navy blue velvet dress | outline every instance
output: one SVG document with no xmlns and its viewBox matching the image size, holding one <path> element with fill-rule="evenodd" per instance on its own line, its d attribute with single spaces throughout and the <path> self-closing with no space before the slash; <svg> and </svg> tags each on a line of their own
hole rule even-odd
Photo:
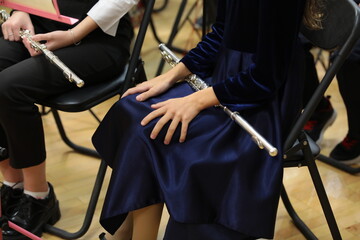
<svg viewBox="0 0 360 240">
<path fill-rule="evenodd" d="M 172 98 L 185 96 L 194 92 L 187 83 L 178 83 L 166 93 L 143 102 L 137 102 L 134 95 L 123 98 L 114 104 L 93 136 L 93 143 L 101 156 L 113 170 L 100 221 L 104 228 L 111 233 L 115 232 L 130 211 L 158 203 L 166 203 L 172 222 L 171 228 L 167 233 L 167 239 L 240 239 L 243 234 L 254 237 L 272 238 L 282 180 L 282 144 L 287 133 L 300 109 L 302 76 L 300 45 L 296 44 L 304 6 L 304 0 L 219 0 L 217 20 L 211 31 L 199 45 L 183 58 L 182 62 L 194 73 L 205 79 L 213 86 L 216 95 L 222 104 L 241 114 L 252 126 L 280 151 L 278 157 L 270 157 L 266 151 L 260 150 L 252 140 L 250 135 L 237 125 L 219 108 L 211 107 L 201 112 L 190 124 L 185 143 L 179 143 L 179 130 L 175 134 L 170 145 L 163 145 L 166 127 L 154 141 L 149 137 L 156 120 L 144 127 L 139 122 L 152 110 L 149 105 Z M 191 232 L 193 228 L 177 227 L 176 223 L 192 226 L 201 226 L 199 238 L 196 231 L 183 235 L 178 232 L 186 229 Z M 214 225 L 221 228 L 219 235 L 213 234 Z"/>
</svg>

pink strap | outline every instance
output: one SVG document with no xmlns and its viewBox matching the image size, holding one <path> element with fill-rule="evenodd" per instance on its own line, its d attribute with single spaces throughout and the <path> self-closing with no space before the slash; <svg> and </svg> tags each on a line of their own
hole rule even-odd
<svg viewBox="0 0 360 240">
<path fill-rule="evenodd" d="M 25 236 L 26 236 L 33 240 L 41 240 L 43 239 L 39 237 L 30 232 L 25 229 L 22 228 L 15 224 L 10 221 L 8 221 L 9 227 L 24 235 Z"/>
<path fill-rule="evenodd" d="M 57 2 L 56 0 L 52 0 L 55 9 L 57 13 L 58 14 L 51 13 L 41 10 L 33 8 L 16 3 L 14 3 L 10 0 L 0 0 L 0 5 L 17 10 L 23 11 L 28 13 L 46 18 L 65 23 L 72 25 L 77 22 L 78 22 L 78 19 L 73 18 L 65 16 L 60 14 Z"/>
</svg>

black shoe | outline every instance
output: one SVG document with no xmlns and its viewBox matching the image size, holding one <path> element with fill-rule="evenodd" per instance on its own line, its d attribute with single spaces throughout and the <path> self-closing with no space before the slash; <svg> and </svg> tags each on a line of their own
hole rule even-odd
<svg viewBox="0 0 360 240">
<path fill-rule="evenodd" d="M 11 212 L 18 204 L 23 194 L 23 189 L 15 188 L 3 184 L 0 189 L 1 199 L 1 213 L 5 216 L 7 217 L 10 216 Z"/>
<path fill-rule="evenodd" d="M 330 156 L 332 158 L 336 160 L 345 164 L 352 165 L 350 164 L 360 163 L 360 139 L 356 139 L 352 138 L 347 135 L 343 141 L 336 145 L 336 147 L 331 151 Z"/>
<path fill-rule="evenodd" d="M 50 192 L 47 198 L 43 199 L 36 199 L 24 193 L 18 205 L 13 212 L 11 216 L 8 217 L 10 221 L 22 228 L 23 228 L 40 237 L 43 232 L 43 227 L 47 224 L 53 225 L 60 219 L 61 213 L 60 215 L 59 203 L 56 197 L 52 186 L 49 183 Z M 29 239 L 20 233 L 12 229 L 8 228 L 2 231 L 4 240 L 25 240 Z"/>
<path fill-rule="evenodd" d="M 310 136 L 319 146 L 323 138 L 323 135 L 325 131 L 328 127 L 332 125 L 336 118 L 337 113 L 336 112 L 333 108 L 329 100 L 329 96 L 323 101 L 327 101 L 322 105 L 326 105 L 325 106 L 321 108 L 316 110 L 313 114 L 310 119 L 305 126 L 304 129 L 309 136 Z"/>
</svg>

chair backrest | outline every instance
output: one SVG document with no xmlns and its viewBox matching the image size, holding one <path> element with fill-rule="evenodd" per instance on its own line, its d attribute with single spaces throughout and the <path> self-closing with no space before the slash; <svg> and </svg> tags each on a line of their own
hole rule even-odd
<svg viewBox="0 0 360 240">
<path fill-rule="evenodd" d="M 328 87 L 356 43 L 360 36 L 360 7 L 352 0 L 326 0 L 321 30 L 310 30 L 303 26 L 301 31 L 304 36 L 317 47 L 328 50 L 336 50 L 336 56 L 326 72 L 319 85 L 292 129 L 285 142 L 284 150 L 289 149 L 294 143 L 299 135 L 299 134 L 313 113 Z"/>
</svg>

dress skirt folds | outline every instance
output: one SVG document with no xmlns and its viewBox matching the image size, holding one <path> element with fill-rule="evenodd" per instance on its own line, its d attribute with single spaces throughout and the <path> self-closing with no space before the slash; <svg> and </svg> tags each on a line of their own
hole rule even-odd
<svg viewBox="0 0 360 240">
<path fill-rule="evenodd" d="M 258 237 L 272 238 L 282 178 L 282 165 L 280 157 L 270 157 L 266 151 L 260 149 L 252 140 L 250 135 L 234 122 L 220 108 L 212 107 L 203 111 L 190 123 L 186 142 L 179 143 L 179 128 L 168 146 L 163 144 L 167 128 L 163 129 L 155 140 L 150 139 L 150 134 L 157 120 L 154 120 L 146 126 L 140 126 L 141 120 L 152 111 L 150 105 L 162 101 L 191 94 L 194 90 L 185 82 L 177 84 L 166 93 L 143 102 L 138 102 L 132 94 L 115 103 L 109 111 L 93 136 L 93 143 L 102 158 L 113 170 L 100 221 L 104 228 L 111 233 L 115 232 L 130 211 L 158 203 L 165 203 L 173 221 L 177 223 L 220 225 L 225 229 L 229 229 L 229 236 L 235 233 Z M 269 102 L 261 106 L 242 111 L 241 115 L 261 134 L 273 145 L 281 148 L 283 123 L 285 119 L 281 119 L 281 111 L 289 109 L 282 109 L 280 97 L 275 97 Z M 222 57 L 231 58 L 231 65 L 220 65 L 214 74 L 221 74 L 229 71 L 230 66 L 247 68 L 251 61 L 251 56 L 236 51 L 223 54 Z M 287 102 L 296 96 L 283 96 Z M 223 239 L 239 239 L 241 238 L 224 237 Z M 294 115 L 285 115 L 291 119 Z M 299 93 L 298 89 L 292 91 Z M 211 239 L 212 233 L 207 239 Z"/>
<path fill-rule="evenodd" d="M 212 107 L 203 110 L 190 122 L 186 142 L 179 143 L 179 128 L 168 146 L 163 143 L 168 128 L 164 127 L 155 141 L 149 138 L 157 119 L 142 127 L 140 121 L 153 110 L 150 105 L 169 99 L 188 95 L 194 92 L 186 82 L 178 83 L 166 92 L 143 102 L 138 102 L 135 95 L 128 96 L 115 103 L 109 111 L 93 136 L 93 143 L 102 158 L 113 170 L 102 212 L 100 222 L 107 231 L 114 233 L 125 219 L 128 212 L 157 203 L 165 203 L 171 217 L 166 234 L 165 239 L 174 240 L 202 239 L 211 240 L 234 240 L 242 239 L 244 235 L 256 238 L 273 238 L 274 228 L 282 180 L 282 144 L 300 109 L 303 79 L 303 61 L 301 47 L 297 42 L 305 1 L 301 0 L 220 0 L 218 4 L 217 20 L 212 27 L 212 31 L 203 38 L 201 42 L 180 61 L 192 72 L 207 80 L 221 103 L 234 111 L 238 111 L 260 134 L 279 150 L 278 156 L 272 157 L 264 150 L 259 149 L 249 134 L 229 118 L 220 108 Z"/>
</svg>

